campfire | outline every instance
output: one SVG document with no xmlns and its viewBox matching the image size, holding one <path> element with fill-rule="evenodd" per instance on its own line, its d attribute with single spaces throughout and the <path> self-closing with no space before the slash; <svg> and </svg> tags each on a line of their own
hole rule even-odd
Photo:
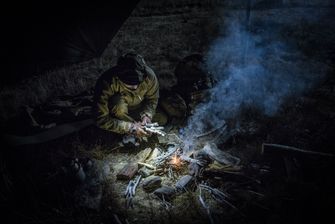
<svg viewBox="0 0 335 224">
<path fill-rule="evenodd" d="M 181 164 L 180 156 L 176 155 L 178 154 L 176 152 L 172 157 L 170 161 L 170 164 L 176 167 L 179 167 Z"/>
<path fill-rule="evenodd" d="M 240 159 L 230 154 L 219 149 L 215 143 L 206 141 L 205 142 L 204 137 L 217 139 L 220 134 L 227 133 L 226 124 L 200 136 L 196 136 L 196 141 L 202 141 L 201 144 L 195 143 L 194 145 L 195 149 L 191 152 L 189 148 L 185 149 L 183 142 L 178 136 L 174 134 L 178 141 L 169 141 L 164 145 L 152 149 L 147 147 L 142 153 L 141 159 L 137 159 L 136 165 L 136 169 L 126 169 L 130 181 L 125 192 L 126 202 L 127 208 L 133 207 L 132 200 L 135 196 L 136 188 L 140 186 L 149 193 L 153 193 L 166 209 L 170 209 L 173 204 L 169 202 L 171 198 L 191 189 L 196 192 L 199 191 L 199 204 L 207 210 L 207 206 L 206 201 L 203 196 L 205 192 L 209 193 L 218 203 L 225 204 L 235 209 L 233 204 L 229 202 L 228 194 L 218 189 L 211 187 L 207 181 L 209 176 L 203 177 L 204 171 L 213 171 L 210 165 L 215 163 L 217 168 L 229 168 L 233 170 L 239 170 Z M 163 184 L 165 179 L 170 183 L 169 186 Z M 170 134 L 164 133 L 165 138 L 168 138 Z M 155 126 L 156 129 L 162 131 L 161 127 Z M 171 181 L 175 183 L 174 186 L 171 186 Z M 217 134 L 214 136 L 210 135 Z"/>
</svg>

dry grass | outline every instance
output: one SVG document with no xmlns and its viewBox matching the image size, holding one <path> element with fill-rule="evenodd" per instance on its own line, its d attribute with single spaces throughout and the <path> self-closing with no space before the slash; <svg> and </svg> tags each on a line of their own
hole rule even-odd
<svg viewBox="0 0 335 224">
<path fill-rule="evenodd" d="M 96 59 L 67 67 L 65 67 L 55 70 L 46 72 L 46 74 L 42 74 L 26 80 L 23 80 L 18 86 L 6 87 L 0 91 L 0 120 L 6 120 L 18 114 L 20 107 L 25 105 L 36 106 L 43 103 L 52 98 L 61 95 L 74 95 L 93 87 L 94 87 L 96 80 L 101 72 L 106 70 L 112 65 L 107 59 L 102 58 L 100 59 Z"/>
</svg>

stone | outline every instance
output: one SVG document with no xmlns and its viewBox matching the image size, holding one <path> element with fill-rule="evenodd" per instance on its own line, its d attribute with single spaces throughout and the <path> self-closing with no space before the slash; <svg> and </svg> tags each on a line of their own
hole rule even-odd
<svg viewBox="0 0 335 224">
<path fill-rule="evenodd" d="M 162 199 L 164 198 L 164 200 L 168 200 L 172 199 L 176 192 L 175 188 L 168 186 L 163 186 L 159 188 L 154 191 L 153 193 L 157 196 Z"/>
<path fill-rule="evenodd" d="M 189 186 L 189 185 L 192 181 L 193 180 L 193 176 L 189 175 L 185 175 L 183 176 L 177 181 L 176 186 L 175 184 L 177 190 L 180 191 L 186 190 L 187 186 Z"/>
<path fill-rule="evenodd" d="M 160 187 L 161 187 L 161 183 L 162 181 L 161 177 L 157 176 L 152 176 L 147 178 L 146 178 L 143 183 L 142 186 L 144 190 L 144 191 L 149 192 L 151 192 L 155 190 Z"/>
</svg>

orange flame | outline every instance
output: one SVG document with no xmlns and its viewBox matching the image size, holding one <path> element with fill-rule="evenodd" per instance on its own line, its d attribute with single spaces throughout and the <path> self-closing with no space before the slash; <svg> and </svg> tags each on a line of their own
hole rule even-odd
<svg viewBox="0 0 335 224">
<path fill-rule="evenodd" d="M 175 154 L 172 159 L 171 162 L 171 164 L 178 166 L 180 165 L 180 158 L 176 156 L 178 155 L 176 154 Z"/>
</svg>

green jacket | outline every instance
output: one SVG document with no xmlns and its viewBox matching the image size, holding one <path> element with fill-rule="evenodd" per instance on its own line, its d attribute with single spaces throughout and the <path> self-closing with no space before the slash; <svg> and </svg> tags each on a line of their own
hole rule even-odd
<svg viewBox="0 0 335 224">
<path fill-rule="evenodd" d="M 103 129 L 121 134 L 128 133 L 133 118 L 123 119 L 117 116 L 117 109 L 112 109 L 114 105 L 110 105 L 111 103 L 110 99 L 114 96 L 117 95 L 121 96 L 123 105 L 128 109 L 139 107 L 140 104 L 143 109 L 140 113 L 141 118 L 145 115 L 151 118 L 154 116 L 158 101 L 159 95 L 159 84 L 156 75 L 150 67 L 146 66 L 146 78 L 141 82 L 136 90 L 130 90 L 126 88 L 124 84 L 118 77 L 118 68 L 114 67 L 103 73 L 97 82 L 94 97 L 94 113 L 96 120 L 96 125 Z"/>
</svg>

